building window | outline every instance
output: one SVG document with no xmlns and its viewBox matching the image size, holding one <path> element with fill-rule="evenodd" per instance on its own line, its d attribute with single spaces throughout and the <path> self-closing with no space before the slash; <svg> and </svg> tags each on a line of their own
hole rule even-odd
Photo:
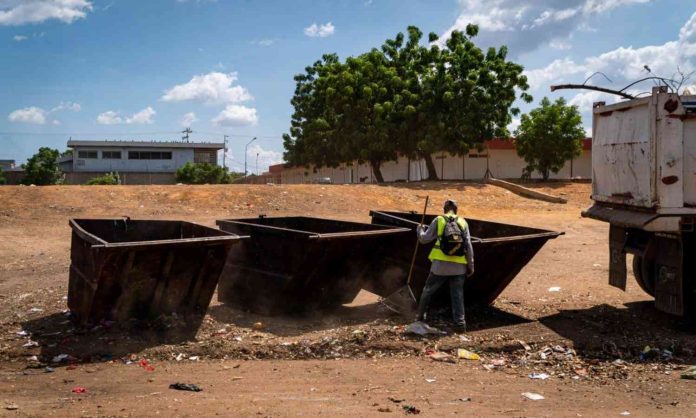
<svg viewBox="0 0 696 418">
<path fill-rule="evenodd" d="M 97 159 L 98 157 L 98 151 L 78 151 L 78 158 L 85 159 Z"/>
<path fill-rule="evenodd" d="M 172 160 L 172 152 L 148 151 L 129 151 L 128 155 L 128 159 L 133 160 Z"/>
<path fill-rule="evenodd" d="M 121 159 L 121 152 L 119 151 L 102 151 L 102 159 Z"/>
</svg>

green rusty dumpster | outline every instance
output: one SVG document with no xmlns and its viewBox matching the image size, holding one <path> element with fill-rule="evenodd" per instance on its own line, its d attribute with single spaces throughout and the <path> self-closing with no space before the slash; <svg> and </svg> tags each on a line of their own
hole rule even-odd
<svg viewBox="0 0 696 418">
<path fill-rule="evenodd" d="M 189 222 L 162 220 L 133 220 L 122 218 L 118 219 L 72 219 L 69 223 L 72 229 L 71 260 L 68 299 L 68 305 L 75 320 L 82 325 L 94 324 L 104 320 L 121 322 L 133 319 L 140 320 L 151 320 L 163 315 L 175 314 L 180 317 L 202 316 L 209 305 L 230 248 L 244 237 Z"/>
</svg>

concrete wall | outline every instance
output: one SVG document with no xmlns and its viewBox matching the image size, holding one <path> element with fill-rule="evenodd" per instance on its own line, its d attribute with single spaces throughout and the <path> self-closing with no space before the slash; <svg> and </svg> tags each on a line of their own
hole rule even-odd
<svg viewBox="0 0 696 418">
<path fill-rule="evenodd" d="M 194 161 L 194 149 L 162 148 L 139 148 L 113 147 L 93 148 L 77 147 L 74 149 L 73 170 L 77 172 L 149 172 L 174 172 L 186 163 Z M 128 151 L 172 152 L 172 160 L 132 160 L 128 159 Z M 121 151 L 121 159 L 102 159 L 102 151 Z M 80 151 L 98 151 L 98 159 L 86 159 L 78 157 Z"/>
<path fill-rule="evenodd" d="M 484 178 L 487 166 L 493 177 L 503 179 L 519 179 L 522 175 L 526 163 L 517 155 L 515 150 L 507 149 L 490 149 L 486 158 L 486 151 L 479 153 L 474 152 L 465 157 L 439 153 L 433 155 L 435 167 L 438 177 L 443 180 L 480 180 Z M 344 166 L 336 168 L 322 168 L 318 169 L 302 167 L 296 167 L 284 168 L 281 174 L 281 181 L 285 184 L 310 183 L 325 177 L 331 178 L 333 183 L 339 184 L 354 183 L 370 183 L 376 181 L 369 165 L 355 163 L 351 166 Z M 425 161 L 421 160 L 409 160 L 401 156 L 397 161 L 387 162 L 380 168 L 385 182 L 407 181 L 420 181 L 428 177 Z M 557 174 L 551 173 L 551 179 L 591 178 L 591 150 L 584 150 L 582 155 L 572 162 L 567 162 L 563 168 Z M 541 175 L 535 171 L 531 178 L 540 179 Z"/>
</svg>

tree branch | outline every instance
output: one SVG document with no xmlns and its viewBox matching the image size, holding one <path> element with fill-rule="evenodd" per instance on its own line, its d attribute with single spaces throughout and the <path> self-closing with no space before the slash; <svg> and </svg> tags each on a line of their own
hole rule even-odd
<svg viewBox="0 0 696 418">
<path fill-rule="evenodd" d="M 627 93 L 602 87 L 582 84 L 564 84 L 562 85 L 554 85 L 550 87 L 552 92 L 557 90 L 564 89 L 584 89 L 602 92 L 621 96 L 627 99 L 635 99 L 635 97 Z"/>
</svg>

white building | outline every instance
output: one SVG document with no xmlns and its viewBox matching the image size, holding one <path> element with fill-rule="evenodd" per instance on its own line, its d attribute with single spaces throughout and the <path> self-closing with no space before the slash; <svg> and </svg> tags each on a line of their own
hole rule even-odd
<svg viewBox="0 0 696 418">
<path fill-rule="evenodd" d="M 480 180 L 484 178 L 488 169 L 492 177 L 503 179 L 520 179 L 526 164 L 517 154 L 513 142 L 505 140 L 496 139 L 486 142 L 484 151 L 471 150 L 467 156 L 458 156 L 442 153 L 433 154 L 433 159 L 438 178 L 442 180 Z M 371 183 L 377 182 L 369 164 L 356 164 L 345 165 L 334 168 L 325 167 L 318 169 L 303 167 L 284 167 L 280 169 L 276 166 L 272 167 L 277 175 L 280 170 L 280 179 L 283 184 L 311 183 L 329 180 L 335 184 Z M 385 182 L 416 181 L 427 179 L 428 173 L 424 160 L 409 160 L 403 156 L 396 161 L 388 162 L 382 165 L 381 170 Z M 592 146 L 591 139 L 585 139 L 583 143 L 582 155 L 566 164 L 558 173 L 551 173 L 551 179 L 591 178 L 591 164 Z M 531 178 L 541 178 L 540 174 L 535 172 Z"/>
</svg>

